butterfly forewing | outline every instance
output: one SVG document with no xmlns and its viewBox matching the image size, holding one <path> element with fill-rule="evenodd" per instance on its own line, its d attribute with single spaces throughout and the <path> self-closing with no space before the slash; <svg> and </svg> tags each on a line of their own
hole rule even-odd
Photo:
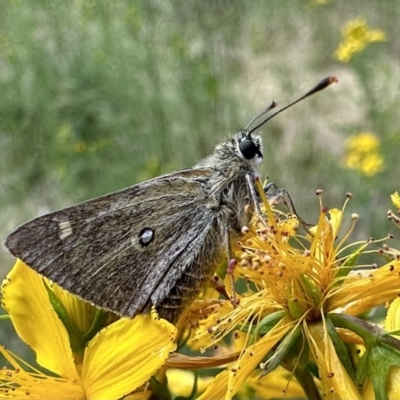
<svg viewBox="0 0 400 400">
<path fill-rule="evenodd" d="M 131 317 L 150 308 L 152 304 L 174 309 L 187 297 L 186 288 L 196 288 L 196 280 L 206 281 L 212 271 L 212 266 L 196 271 L 196 264 L 200 254 L 205 265 L 215 262 L 221 255 L 221 246 L 215 246 L 215 240 L 223 241 L 223 234 L 218 224 L 218 207 L 213 205 L 207 184 L 212 171 L 205 168 L 197 168 L 172 173 L 78 205 L 40 217 L 20 227 L 7 238 L 6 245 L 14 255 L 39 272 L 73 293 L 106 309 Z M 173 297 L 182 297 L 180 303 L 175 305 L 166 299 L 174 287 Z M 162 219 L 153 214 L 162 211 Z"/>
</svg>

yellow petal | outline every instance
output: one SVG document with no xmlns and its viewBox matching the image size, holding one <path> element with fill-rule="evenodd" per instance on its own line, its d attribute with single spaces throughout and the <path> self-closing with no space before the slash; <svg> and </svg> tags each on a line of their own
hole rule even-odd
<svg viewBox="0 0 400 400">
<path fill-rule="evenodd" d="M 176 328 L 166 320 L 156 319 L 149 315 L 139 315 L 133 319 L 121 318 L 98 333 L 90 342 L 85 351 L 82 372 L 82 378 L 86 391 L 87 399 L 97 399 L 101 398 L 112 399 L 118 399 L 128 394 L 148 381 L 165 362 L 171 352 L 175 350 Z"/>
<path fill-rule="evenodd" d="M 48 295 L 43 282 L 43 278 L 21 261 L 18 260 L 11 271 L 3 282 L 2 288 L 3 294 L 3 307 L 9 314 L 18 335 L 35 351 L 38 364 L 59 375 L 71 381 L 79 381 L 79 377 L 74 363 L 73 354 L 71 350 L 67 331 L 52 307 L 49 301 Z"/>
<path fill-rule="evenodd" d="M 306 334 L 315 362 L 317 363 L 321 379 L 322 388 L 325 399 L 348 399 L 361 400 L 361 397 L 354 383 L 341 363 L 336 352 L 332 342 L 324 327 L 324 323 L 320 322 L 308 325 L 304 324 Z"/>
<path fill-rule="evenodd" d="M 388 394 L 389 400 L 393 400 L 398 399 L 400 398 L 400 367 L 396 366 L 392 366 L 390 369 L 388 380 Z"/>
<path fill-rule="evenodd" d="M 395 260 L 375 270 L 371 271 L 366 274 L 350 275 L 346 277 L 342 286 L 332 290 L 327 303 L 327 310 L 331 311 L 339 307 L 345 307 L 349 304 L 356 301 L 368 300 L 366 305 L 378 305 L 395 298 L 399 291 L 400 260 Z"/>
<path fill-rule="evenodd" d="M 396 298 L 390 305 L 389 309 L 388 309 L 384 325 L 384 327 L 388 332 L 399 330 L 400 328 L 400 298 Z"/>
<path fill-rule="evenodd" d="M 337 209 L 332 209 L 330 210 L 329 211 L 330 217 L 330 221 L 332 228 L 332 235 L 334 239 L 338 236 L 339 230 L 341 226 L 343 217 L 343 213 L 341 210 Z"/>
<path fill-rule="evenodd" d="M 206 400 L 211 399 L 215 400 L 222 399 L 231 399 L 250 375 L 259 365 L 262 360 L 272 347 L 290 331 L 295 324 L 287 318 L 284 318 L 266 335 L 253 345 L 244 350 L 243 354 L 238 361 L 230 365 L 228 369 L 218 374 L 205 391 L 197 400 Z"/>
<path fill-rule="evenodd" d="M 381 297 L 376 296 L 376 295 L 365 297 L 350 303 L 350 304 L 343 306 L 342 311 L 346 314 L 357 316 L 365 312 L 369 311 L 373 308 L 389 302 L 397 295 L 398 289 L 397 292 L 393 291 L 384 293 Z"/>
<path fill-rule="evenodd" d="M 362 395 L 363 400 L 375 400 L 375 394 L 372 382 L 369 378 L 364 385 L 364 386 L 361 393 Z"/>
</svg>

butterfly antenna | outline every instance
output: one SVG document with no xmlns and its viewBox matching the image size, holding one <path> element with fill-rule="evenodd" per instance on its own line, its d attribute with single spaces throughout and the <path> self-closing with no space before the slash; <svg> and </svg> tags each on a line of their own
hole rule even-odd
<svg viewBox="0 0 400 400">
<path fill-rule="evenodd" d="M 244 131 L 248 131 L 247 130 L 249 127 L 251 125 L 258 119 L 264 115 L 277 106 L 277 104 L 275 101 L 271 101 L 273 102 L 258 115 L 255 117 L 245 126 Z"/>
<path fill-rule="evenodd" d="M 332 84 L 338 82 L 337 78 L 331 76 L 326 78 L 321 81 L 312 89 L 304 95 L 276 112 L 267 118 L 250 131 L 249 134 L 250 134 L 259 128 L 272 118 L 289 108 L 308 97 L 326 88 Z M 264 112 L 257 117 L 255 118 L 250 122 L 253 122 L 260 117 L 266 113 Z M 252 123 L 248 124 L 249 125 Z"/>
</svg>

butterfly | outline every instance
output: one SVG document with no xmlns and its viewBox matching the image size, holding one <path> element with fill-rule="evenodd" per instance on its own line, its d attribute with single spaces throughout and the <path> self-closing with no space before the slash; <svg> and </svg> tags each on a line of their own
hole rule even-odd
<svg viewBox="0 0 400 400">
<path fill-rule="evenodd" d="M 132 317 L 140 313 L 147 313 L 155 305 L 160 317 L 176 323 L 182 312 L 208 283 L 218 265 L 223 261 L 232 257 L 230 248 L 232 241 L 240 237 L 243 227 L 248 225 L 254 212 L 259 212 L 258 197 L 254 182 L 259 176 L 258 168 L 263 159 L 263 146 L 261 133 L 253 133 L 271 118 L 301 100 L 337 81 L 333 76 L 325 79 L 299 99 L 278 111 L 250 130 L 248 127 L 277 105 L 274 102 L 239 132 L 216 146 L 212 154 L 191 168 L 169 173 L 116 192 L 81 203 L 37 218 L 19 227 L 7 237 L 5 244 L 12 254 L 38 272 L 77 296 L 100 307 L 123 316 Z"/>
</svg>

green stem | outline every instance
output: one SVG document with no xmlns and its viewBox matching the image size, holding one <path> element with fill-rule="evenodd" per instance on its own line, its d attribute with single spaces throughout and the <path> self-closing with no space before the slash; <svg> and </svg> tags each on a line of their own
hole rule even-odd
<svg viewBox="0 0 400 400">
<path fill-rule="evenodd" d="M 319 392 L 316 386 L 312 375 L 308 369 L 305 365 L 298 365 L 294 372 L 294 375 L 304 391 L 308 399 L 318 400 L 322 400 Z"/>
<path fill-rule="evenodd" d="M 335 326 L 347 329 L 352 331 L 361 337 L 365 341 L 371 340 L 371 337 L 376 337 L 383 332 L 381 329 L 368 323 L 356 317 L 348 315 L 335 313 L 330 313 L 329 317 Z"/>
<path fill-rule="evenodd" d="M 353 316 L 343 314 L 333 313 L 328 315 L 335 326 L 347 329 L 353 331 L 363 339 L 365 343 L 369 343 L 378 342 L 387 345 L 400 351 L 400 341 L 389 334 L 384 330 L 365 321 Z"/>
</svg>

